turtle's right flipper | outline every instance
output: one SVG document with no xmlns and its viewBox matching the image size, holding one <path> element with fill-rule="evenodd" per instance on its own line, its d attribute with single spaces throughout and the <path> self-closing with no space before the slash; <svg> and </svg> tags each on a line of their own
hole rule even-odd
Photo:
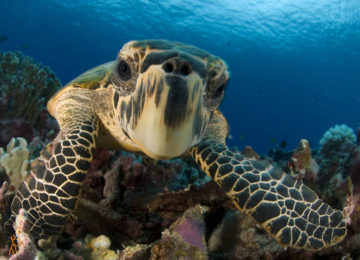
<svg viewBox="0 0 360 260">
<path fill-rule="evenodd" d="M 95 146 L 95 141 L 98 129 L 98 120 L 94 113 L 89 110 L 85 110 L 71 105 L 67 110 L 63 111 L 62 122 L 60 122 L 61 130 L 57 137 L 54 141 L 47 145 L 38 158 L 34 160 L 24 182 L 20 186 L 12 203 L 12 213 L 5 225 L 6 229 L 12 233 L 12 225 L 20 209 L 23 208 L 28 212 L 28 228 L 32 235 L 37 239 L 60 234 L 69 215 L 75 210 L 82 183 L 92 160 Z"/>
<path fill-rule="evenodd" d="M 315 193 L 301 182 L 296 180 L 291 176 L 275 168 L 267 162 L 245 158 L 241 153 L 230 151 L 225 144 L 208 138 L 203 141 L 191 150 L 193 157 L 200 166 L 222 189 L 233 201 L 238 208 L 251 216 L 257 221 L 284 246 L 316 250 L 333 245 L 341 241 L 345 236 L 347 231 L 342 212 L 334 209 L 322 202 Z"/>
</svg>

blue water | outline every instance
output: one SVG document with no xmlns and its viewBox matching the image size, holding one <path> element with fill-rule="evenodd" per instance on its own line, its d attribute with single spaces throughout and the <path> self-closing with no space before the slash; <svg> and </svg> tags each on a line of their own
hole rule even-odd
<svg viewBox="0 0 360 260">
<path fill-rule="evenodd" d="M 310 140 L 312 147 L 316 147 L 323 133 L 334 124 L 345 123 L 357 130 L 360 124 L 360 0 L 245 0 L 211 0 L 133 1 L 69 0 L 0 0 L 0 36 L 7 36 L 0 43 L 0 50 L 20 50 L 52 68 L 64 84 L 88 68 L 113 59 L 123 44 L 131 39 L 162 38 L 186 42 L 210 51 L 226 60 L 232 73 L 225 99 L 221 107 L 231 126 L 230 145 L 237 145 L 240 149 L 245 145 L 252 145 L 257 152 L 265 153 L 277 143 L 286 140 L 290 149 L 294 148 L 302 137 Z"/>
</svg>

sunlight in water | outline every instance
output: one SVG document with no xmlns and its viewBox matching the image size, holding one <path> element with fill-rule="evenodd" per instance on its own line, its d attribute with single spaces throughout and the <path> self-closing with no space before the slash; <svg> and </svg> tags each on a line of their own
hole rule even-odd
<svg viewBox="0 0 360 260">
<path fill-rule="evenodd" d="M 300 42 L 314 46 L 321 45 L 323 41 L 331 40 L 332 44 L 337 45 L 345 39 L 353 37 L 358 38 L 360 34 L 360 2 L 356 0 L 342 1 L 316 0 L 271 0 L 267 1 L 259 0 L 239 1 L 235 0 L 213 1 L 215 0 L 201 1 L 186 0 L 158 1 L 141 0 L 135 1 L 102 1 L 98 0 L 88 1 L 75 1 L 65 0 L 57 3 L 71 9 L 85 8 L 89 20 L 110 22 L 111 26 L 124 26 L 133 27 L 140 25 L 150 30 L 154 28 L 166 35 L 173 36 L 176 31 L 183 31 L 185 27 L 191 26 L 193 30 L 198 32 L 205 39 L 219 38 L 218 45 L 234 41 L 245 41 L 273 48 L 292 49 Z M 183 34 L 184 39 L 188 37 Z"/>
</svg>

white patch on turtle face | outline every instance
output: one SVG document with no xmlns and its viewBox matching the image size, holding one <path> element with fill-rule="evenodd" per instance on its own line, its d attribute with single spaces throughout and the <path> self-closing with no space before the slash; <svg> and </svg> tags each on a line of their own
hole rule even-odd
<svg viewBox="0 0 360 260">
<path fill-rule="evenodd" d="M 143 74 L 139 76 L 134 94 L 121 100 L 119 106 L 122 111 L 120 111 L 120 124 L 130 137 L 141 149 L 144 153 L 153 158 L 158 159 L 163 159 L 175 157 L 181 155 L 188 149 L 199 142 L 203 135 L 210 117 L 210 113 L 203 104 L 203 87 L 201 78 L 195 73 L 186 77 L 174 76 L 170 76 L 161 69 L 161 65 L 154 65 Z"/>
</svg>

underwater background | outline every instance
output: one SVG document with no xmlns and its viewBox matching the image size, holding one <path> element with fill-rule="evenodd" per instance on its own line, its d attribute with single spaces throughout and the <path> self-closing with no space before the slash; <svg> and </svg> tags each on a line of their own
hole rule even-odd
<svg viewBox="0 0 360 260">
<path fill-rule="evenodd" d="M 221 109 L 229 121 L 231 134 L 230 145 L 237 145 L 241 150 L 244 145 L 251 145 L 258 153 L 265 153 L 276 144 L 286 140 L 289 148 L 294 149 L 301 138 L 306 138 L 315 149 L 323 133 L 331 126 L 344 123 L 355 129 L 359 128 L 360 93 L 360 2 L 356 0 L 339 1 L 333 0 L 271 0 L 267 1 L 257 0 L 240 1 L 234 0 L 214 1 L 177 0 L 167 1 L 147 1 L 55 0 L 18 0 L 14 1 L 0 0 L 0 50 L 5 51 L 19 50 L 50 67 L 64 84 L 89 68 L 114 59 L 122 45 L 131 39 L 160 38 L 186 42 L 195 45 L 221 57 L 227 62 L 231 71 L 231 77 Z"/>
<path fill-rule="evenodd" d="M 158 1 L 104 1 L 0 0 L 0 259 L 92 259 L 96 260 L 131 259 L 178 259 L 180 255 L 187 259 L 360 259 L 360 124 L 358 119 L 360 76 L 360 0 L 326 1 L 289 0 Z M 230 148 L 239 147 L 215 156 L 222 156 L 207 169 L 198 162 L 205 159 L 207 148 L 195 161 L 188 158 L 154 161 L 145 156 L 99 147 L 91 151 L 93 157 L 85 178 L 74 190 L 76 206 L 67 218 L 61 234 L 53 241 L 37 241 L 38 229 L 28 230 L 35 221 L 46 221 L 40 228 L 46 231 L 51 223 L 44 215 L 49 210 L 58 213 L 57 201 L 61 200 L 61 207 L 68 208 L 61 193 L 51 196 L 53 188 L 68 191 L 58 168 L 66 162 L 60 171 L 65 175 L 75 161 L 63 149 L 60 155 L 58 150 L 66 140 L 57 123 L 46 111 L 46 102 L 55 91 L 65 84 L 86 70 L 115 58 L 122 45 L 131 39 L 162 38 L 193 44 L 223 58 L 229 65 L 231 77 L 221 109 L 228 119 L 231 131 L 228 141 Z M 235 175 L 220 179 L 221 169 L 214 175 L 210 169 L 230 160 L 232 164 L 242 163 L 233 168 Z M 247 186 L 233 196 L 228 190 L 232 184 L 233 192 L 246 181 Z M 28 204 L 24 190 L 28 186 L 32 190 Z M 324 204 L 320 205 L 310 190 L 314 190 Z M 307 226 L 300 239 L 297 229 L 305 229 L 304 220 Z M 259 173 L 260 165 L 268 165 L 264 173 Z M 38 196 L 46 198 L 33 207 Z M 82 159 L 77 157 L 76 168 L 86 171 L 77 165 Z M 23 202 L 18 213 L 19 198 Z M 222 169 L 230 169 L 226 163 Z M 85 157 L 82 152 L 76 156 Z"/>
</svg>

